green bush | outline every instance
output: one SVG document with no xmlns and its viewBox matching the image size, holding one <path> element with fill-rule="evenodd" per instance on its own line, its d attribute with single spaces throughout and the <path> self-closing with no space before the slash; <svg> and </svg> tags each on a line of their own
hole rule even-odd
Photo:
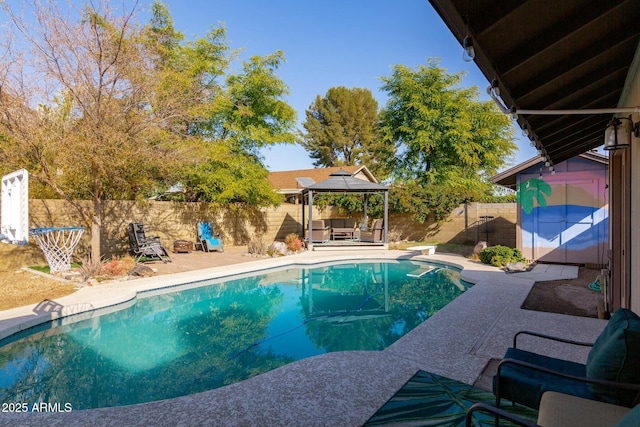
<svg viewBox="0 0 640 427">
<path fill-rule="evenodd" d="M 488 247 L 479 253 L 479 257 L 482 263 L 486 264 L 490 264 L 497 267 L 503 267 L 512 262 L 520 262 L 525 261 L 519 249 L 514 249 L 500 245 Z"/>
</svg>

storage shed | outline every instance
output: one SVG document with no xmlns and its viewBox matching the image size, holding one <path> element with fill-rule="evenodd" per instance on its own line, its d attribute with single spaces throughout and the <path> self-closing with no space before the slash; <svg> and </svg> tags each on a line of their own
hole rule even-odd
<svg viewBox="0 0 640 427">
<path fill-rule="evenodd" d="M 608 225 L 608 157 L 594 151 L 590 151 L 564 161 L 551 168 L 547 167 L 540 156 L 535 157 L 493 177 L 493 183 L 517 190 L 518 211 L 516 237 L 517 247 L 526 259 L 547 262 L 600 266 L 606 264 L 607 257 Z"/>
</svg>

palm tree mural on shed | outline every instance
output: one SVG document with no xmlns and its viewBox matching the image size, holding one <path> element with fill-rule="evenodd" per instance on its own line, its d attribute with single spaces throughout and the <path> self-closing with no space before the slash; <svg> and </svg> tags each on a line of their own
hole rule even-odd
<svg viewBox="0 0 640 427">
<path fill-rule="evenodd" d="M 540 178 L 532 178 L 518 183 L 516 199 L 521 206 L 525 213 L 530 214 L 535 206 L 536 201 L 540 207 L 547 207 L 547 202 L 546 198 L 552 194 L 552 190 L 550 185 Z"/>
</svg>

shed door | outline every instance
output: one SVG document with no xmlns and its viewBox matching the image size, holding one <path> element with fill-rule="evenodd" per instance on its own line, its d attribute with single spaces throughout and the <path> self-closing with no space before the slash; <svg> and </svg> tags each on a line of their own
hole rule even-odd
<svg viewBox="0 0 640 427">
<path fill-rule="evenodd" d="M 599 258 L 598 254 L 603 236 L 600 236 L 600 227 L 596 227 L 596 219 L 601 213 L 599 209 L 593 206 L 598 206 L 598 180 L 580 180 L 561 183 L 554 183 L 551 197 L 549 198 L 547 207 L 538 209 L 535 220 L 534 246 L 537 259 L 548 262 L 571 263 L 597 263 Z"/>
</svg>

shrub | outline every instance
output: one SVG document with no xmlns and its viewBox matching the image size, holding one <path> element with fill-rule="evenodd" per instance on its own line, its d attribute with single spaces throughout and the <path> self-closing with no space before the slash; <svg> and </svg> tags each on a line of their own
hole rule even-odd
<svg viewBox="0 0 640 427">
<path fill-rule="evenodd" d="M 292 252 L 297 252 L 303 249 L 303 243 L 302 241 L 297 234 L 293 233 L 286 235 L 285 242 L 288 250 Z"/>
<path fill-rule="evenodd" d="M 136 263 L 134 259 L 130 255 L 126 255 L 120 258 L 115 256 L 109 261 L 107 261 L 103 264 L 102 269 L 105 274 L 115 277 L 125 275 L 134 267 Z"/>
<path fill-rule="evenodd" d="M 253 255 L 256 255 L 263 256 L 267 254 L 267 246 L 264 242 L 261 237 L 255 237 L 249 242 L 248 247 L 248 252 Z"/>
<path fill-rule="evenodd" d="M 87 281 L 91 278 L 99 276 L 103 273 L 103 264 L 99 261 L 94 261 L 89 255 L 82 263 L 80 269 L 83 280 Z"/>
<path fill-rule="evenodd" d="M 488 247 L 479 253 L 480 261 L 485 264 L 490 264 L 497 267 L 503 267 L 512 262 L 520 262 L 525 260 L 521 253 L 518 249 L 514 249 L 500 245 Z"/>
</svg>

